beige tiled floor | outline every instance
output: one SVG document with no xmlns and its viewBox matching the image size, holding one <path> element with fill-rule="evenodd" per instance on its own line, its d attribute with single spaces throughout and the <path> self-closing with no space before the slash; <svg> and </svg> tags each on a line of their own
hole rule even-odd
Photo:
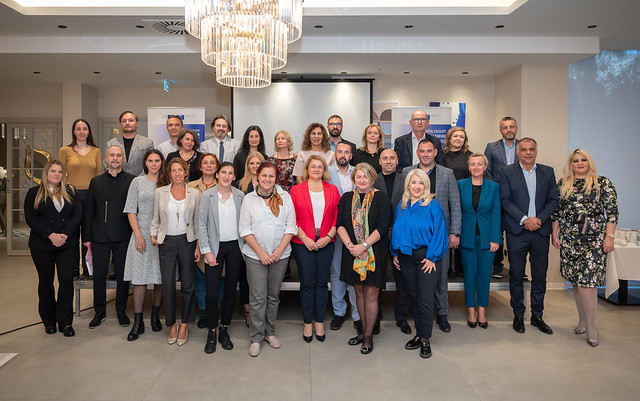
<svg viewBox="0 0 640 401">
<path fill-rule="evenodd" d="M 46 335 L 41 324 L 0 335 L 0 353 L 17 352 L 19 356 L 0 369 L 0 400 L 355 400 L 569 400 L 640 400 L 640 306 L 617 307 L 600 299 L 598 313 L 601 345 L 593 350 L 582 338 L 571 333 L 576 317 L 571 291 L 552 291 L 547 294 L 545 320 L 556 330 L 553 336 L 544 335 L 528 325 L 525 335 L 512 331 L 508 293 L 492 293 L 490 303 L 488 330 L 466 328 L 462 293 L 450 293 L 452 332 L 446 335 L 436 329 L 432 338 L 433 358 L 423 361 L 415 351 L 405 351 L 402 346 L 410 337 L 401 333 L 394 324 L 390 293 L 385 298 L 385 317 L 381 334 L 374 338 L 375 350 L 371 355 L 361 356 L 357 347 L 349 347 L 345 341 L 355 333 L 349 321 L 340 331 L 327 330 L 327 342 L 307 344 L 300 339 L 302 330 L 297 294 L 284 294 L 277 331 L 283 347 L 277 351 L 265 343 L 258 358 L 248 356 L 248 330 L 237 317 L 229 328 L 236 347 L 232 352 L 219 349 L 214 355 L 203 354 L 205 331 L 192 326 L 188 342 L 184 347 L 166 345 L 166 332 L 154 333 L 150 329 L 136 342 L 126 342 L 127 329 L 118 326 L 112 302 L 108 307 L 108 320 L 95 330 L 89 330 L 90 310 L 74 321 L 77 337 L 65 339 L 61 334 Z M 38 321 L 35 271 L 29 257 L 6 257 L 4 240 L 0 242 L 0 334 Z M 91 307 L 91 292 L 83 291 L 83 308 Z"/>
</svg>

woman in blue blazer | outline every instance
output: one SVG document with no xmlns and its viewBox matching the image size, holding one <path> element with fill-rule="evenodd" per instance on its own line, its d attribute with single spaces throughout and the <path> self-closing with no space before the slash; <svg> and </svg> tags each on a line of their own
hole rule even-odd
<svg viewBox="0 0 640 401">
<path fill-rule="evenodd" d="M 461 199 L 462 222 L 460 240 L 460 247 L 462 262 L 465 267 L 464 283 L 465 291 L 465 303 L 468 309 L 467 323 L 470 328 L 474 328 L 478 325 L 485 330 L 488 326 L 486 315 L 486 308 L 488 304 L 490 279 L 494 255 L 502 241 L 501 223 L 500 216 L 501 210 L 499 184 L 484 178 L 487 165 L 487 158 L 482 153 L 474 153 L 469 158 L 468 163 L 471 177 L 457 182 Z M 478 304 L 477 313 L 474 307 Z"/>
</svg>

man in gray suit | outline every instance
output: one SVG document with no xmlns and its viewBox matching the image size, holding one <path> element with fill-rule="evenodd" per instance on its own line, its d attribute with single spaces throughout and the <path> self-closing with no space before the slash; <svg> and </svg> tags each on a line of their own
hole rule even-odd
<svg viewBox="0 0 640 401">
<path fill-rule="evenodd" d="M 107 143 L 107 149 L 113 146 L 118 146 L 125 150 L 125 159 L 122 167 L 123 171 L 136 176 L 140 175 L 143 170 L 143 158 L 146 152 L 154 147 L 153 141 L 149 138 L 137 134 L 138 122 L 138 117 L 131 111 L 128 110 L 121 113 L 119 119 L 122 130 L 122 135 L 111 139 Z M 106 170 L 108 166 L 104 162 L 104 169 Z"/>
<path fill-rule="evenodd" d="M 330 324 L 330 329 L 335 330 L 339 330 L 344 322 L 347 309 L 347 304 L 345 300 L 345 295 L 348 291 L 352 312 L 352 317 L 357 330 L 361 333 L 360 318 L 356 304 L 355 292 L 353 286 L 347 286 L 345 282 L 340 279 L 342 252 L 342 243 L 338 235 L 336 237 L 334 254 L 332 260 L 330 278 L 331 282 L 332 304 L 334 316 Z M 354 167 L 349 164 L 352 157 L 351 146 L 349 142 L 341 142 L 337 144 L 335 154 L 336 164 L 329 166 L 330 182 L 338 188 L 340 196 L 354 189 L 354 185 L 351 179 L 351 175 Z"/>
<path fill-rule="evenodd" d="M 458 248 L 461 228 L 461 218 L 460 197 L 456 181 L 452 170 L 435 163 L 438 151 L 432 139 L 426 137 L 419 142 L 417 153 L 419 164 L 403 168 L 403 174 L 408 174 L 412 169 L 419 168 L 423 169 L 429 177 L 431 182 L 431 192 L 442 206 L 449 235 L 449 248 Z M 443 258 L 436 262 L 436 271 L 440 271 L 436 287 L 436 304 L 437 314 L 436 323 L 443 332 L 451 332 L 451 326 L 447 320 L 448 304 L 448 295 L 447 268 L 450 264 L 449 251 Z"/>
<path fill-rule="evenodd" d="M 396 152 L 392 149 L 384 149 L 380 155 L 380 164 L 382 168 L 382 174 L 379 174 L 373 187 L 385 193 L 386 193 L 391 201 L 392 209 L 391 215 L 393 220 L 395 211 L 403 196 L 405 176 L 401 173 L 397 172 L 398 158 Z M 393 268 L 392 271 L 396 285 L 394 315 L 395 313 L 396 324 L 404 334 L 411 334 L 411 328 L 407 322 L 407 318 L 410 300 L 409 292 L 403 274 L 397 269 Z M 391 238 L 391 230 L 389 230 L 389 238 Z"/>
<path fill-rule="evenodd" d="M 518 158 L 516 152 L 518 141 L 516 137 L 518 130 L 517 121 L 512 117 L 506 116 L 499 121 L 499 130 L 502 136 L 501 140 L 487 144 L 484 153 L 487 158 L 488 163 L 486 172 L 490 178 L 497 182 L 499 178 L 500 173 L 504 167 L 518 162 Z M 502 243 L 495 255 L 493 265 L 492 277 L 498 279 L 502 279 L 504 252 Z"/>
</svg>

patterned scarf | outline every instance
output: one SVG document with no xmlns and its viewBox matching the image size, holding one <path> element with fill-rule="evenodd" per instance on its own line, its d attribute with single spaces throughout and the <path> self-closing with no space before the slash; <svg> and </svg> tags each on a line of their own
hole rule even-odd
<svg viewBox="0 0 640 401">
<path fill-rule="evenodd" d="M 261 198 L 265 199 L 269 199 L 268 203 L 271 211 L 275 217 L 279 217 L 280 208 L 279 206 L 283 205 L 282 199 L 275 188 L 276 187 L 272 188 L 271 194 L 265 191 L 258 185 L 256 192 Z"/>
<path fill-rule="evenodd" d="M 364 197 L 361 203 L 359 194 L 354 191 L 351 208 L 352 223 L 353 223 L 355 237 L 358 244 L 362 243 L 370 235 L 368 221 L 368 214 L 374 192 L 373 187 Z M 366 250 L 367 258 L 362 260 L 358 257 L 354 258 L 353 268 L 360 276 L 360 280 L 363 281 L 366 279 L 367 271 L 375 271 L 375 259 L 372 247 L 370 247 Z"/>
</svg>

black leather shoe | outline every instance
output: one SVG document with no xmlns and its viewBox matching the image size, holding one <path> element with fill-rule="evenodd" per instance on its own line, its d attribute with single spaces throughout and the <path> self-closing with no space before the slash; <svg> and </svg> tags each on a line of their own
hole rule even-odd
<svg viewBox="0 0 640 401">
<path fill-rule="evenodd" d="M 117 312 L 117 316 L 119 324 L 122 327 L 128 327 L 130 324 L 130 320 L 128 316 L 127 316 L 125 312 Z"/>
<path fill-rule="evenodd" d="M 303 333 L 303 340 L 308 343 L 312 342 L 313 336 L 305 336 Z"/>
<path fill-rule="evenodd" d="M 320 335 L 317 334 L 315 335 L 317 340 L 321 342 L 324 342 L 326 338 L 326 334 Z"/>
<path fill-rule="evenodd" d="M 530 322 L 532 326 L 536 327 L 542 332 L 549 335 L 553 334 L 553 331 L 542 319 L 535 316 L 532 316 Z"/>
<path fill-rule="evenodd" d="M 405 349 L 410 350 L 414 350 L 420 347 L 421 341 L 419 336 L 416 336 L 413 338 L 405 344 Z"/>
<path fill-rule="evenodd" d="M 378 320 L 377 320 L 374 326 L 373 331 L 373 335 L 378 335 L 380 332 L 380 323 L 382 323 Z"/>
<path fill-rule="evenodd" d="M 330 324 L 330 329 L 333 330 L 339 330 L 342 326 L 345 320 L 345 318 L 346 317 L 342 316 L 335 315 L 332 320 Z"/>
<path fill-rule="evenodd" d="M 53 334 L 57 332 L 56 326 L 54 325 L 50 326 L 46 326 L 45 329 L 46 334 Z"/>
<path fill-rule="evenodd" d="M 348 344 L 352 346 L 354 346 L 362 344 L 364 341 L 363 337 L 361 336 L 358 336 L 351 338 L 348 340 Z"/>
<path fill-rule="evenodd" d="M 369 347 L 362 345 L 360 349 L 361 354 L 366 355 L 366 354 L 370 354 L 373 350 L 373 342 Z"/>
<path fill-rule="evenodd" d="M 134 341 L 138 339 L 139 335 L 143 334 L 145 330 L 144 326 L 143 317 L 143 313 L 134 313 L 134 321 L 130 332 L 127 337 L 127 341 Z"/>
<path fill-rule="evenodd" d="M 105 311 L 100 313 L 95 313 L 94 318 L 90 321 L 89 325 L 89 329 L 93 329 L 99 326 L 102 322 L 106 320 L 106 315 Z"/>
<path fill-rule="evenodd" d="M 432 355 L 431 347 L 430 346 L 430 342 L 420 342 L 420 357 L 426 359 L 430 358 Z"/>
<path fill-rule="evenodd" d="M 218 340 L 224 350 L 231 350 L 235 347 L 234 346 L 229 336 L 227 327 L 223 327 L 221 326 L 220 325 L 219 330 Z"/>
<path fill-rule="evenodd" d="M 441 331 L 447 333 L 451 331 L 451 326 L 448 321 L 447 316 L 448 315 L 438 315 L 436 319 L 436 323 L 437 323 Z"/>
<path fill-rule="evenodd" d="M 215 330 L 209 329 L 207 334 L 207 338 L 206 343 L 204 348 L 204 352 L 208 354 L 213 354 L 216 350 L 216 346 L 217 342 L 216 339 L 216 334 Z"/>
<path fill-rule="evenodd" d="M 400 328 L 401 332 L 402 332 L 405 334 L 411 334 L 412 331 L 411 328 L 406 320 L 399 320 L 396 322 L 396 326 Z"/>
<path fill-rule="evenodd" d="M 67 325 L 69 326 L 66 326 L 61 330 L 64 336 L 67 337 L 71 337 L 75 336 L 75 332 L 72 326 L 71 325 Z"/>
<path fill-rule="evenodd" d="M 363 332 L 362 328 L 362 324 L 361 320 L 356 320 L 358 321 L 354 321 L 353 324 L 354 330 L 355 328 L 358 334 L 364 333 Z"/>
<path fill-rule="evenodd" d="M 517 332 L 518 333 L 523 333 L 525 332 L 525 328 L 523 318 L 519 317 L 514 317 L 513 324 L 513 330 Z"/>
</svg>

